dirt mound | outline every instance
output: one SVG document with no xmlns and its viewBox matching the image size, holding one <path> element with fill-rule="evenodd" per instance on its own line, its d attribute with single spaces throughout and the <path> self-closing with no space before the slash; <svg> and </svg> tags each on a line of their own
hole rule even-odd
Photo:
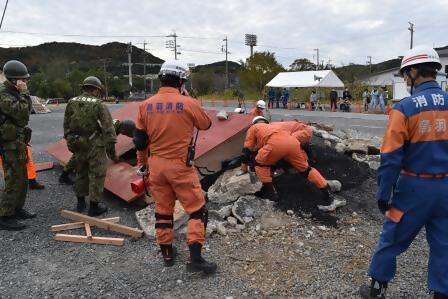
<svg viewBox="0 0 448 299">
<path fill-rule="evenodd" d="M 274 179 L 274 184 L 278 191 L 280 197 L 279 208 L 285 211 L 289 209 L 293 210 L 303 217 L 312 218 L 328 226 L 335 226 L 338 219 L 335 215 L 322 212 L 316 206 L 323 203 L 322 198 L 322 194 L 319 189 L 309 183 L 306 178 L 297 173 L 289 174 L 286 173 Z M 342 190 L 348 190 L 360 186 L 365 181 L 375 175 L 366 163 L 362 163 L 354 160 L 350 157 L 336 152 L 333 148 L 326 146 L 321 138 L 313 138 L 311 148 L 314 157 L 313 161 L 310 161 L 311 166 L 319 170 L 325 178 L 339 180 L 342 184 Z"/>
</svg>

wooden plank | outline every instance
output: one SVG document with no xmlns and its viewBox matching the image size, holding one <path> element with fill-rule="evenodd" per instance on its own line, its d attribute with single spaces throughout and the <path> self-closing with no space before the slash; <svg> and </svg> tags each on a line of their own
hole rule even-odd
<svg viewBox="0 0 448 299">
<path fill-rule="evenodd" d="M 84 222 L 73 222 L 75 223 L 71 223 L 56 225 L 54 225 L 50 227 L 50 230 L 55 232 L 60 231 L 75 229 L 84 228 Z M 113 217 L 109 218 L 105 218 L 103 219 L 102 220 L 110 222 L 117 223 L 120 221 L 120 217 Z"/>
<path fill-rule="evenodd" d="M 136 238 L 141 238 L 144 232 L 141 230 L 123 225 L 109 222 L 93 217 L 92 217 L 75 212 L 66 210 L 62 210 L 61 215 L 66 218 L 71 220 L 84 222 L 97 227 L 116 232 Z"/>
<path fill-rule="evenodd" d="M 60 234 L 56 234 L 54 237 L 55 240 L 68 242 L 81 243 L 99 244 L 103 245 L 107 245 L 122 246 L 124 243 L 124 238 L 120 238 L 100 237 L 92 236 L 90 239 L 86 236 L 76 235 Z"/>
<path fill-rule="evenodd" d="M 92 234 L 90 225 L 87 223 L 84 224 L 87 238 L 91 240 L 92 238 Z"/>
</svg>

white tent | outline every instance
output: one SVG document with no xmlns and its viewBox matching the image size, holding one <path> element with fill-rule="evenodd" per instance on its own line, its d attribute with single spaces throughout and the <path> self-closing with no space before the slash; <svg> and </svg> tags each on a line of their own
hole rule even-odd
<svg viewBox="0 0 448 299">
<path fill-rule="evenodd" d="M 292 72 L 281 72 L 269 82 L 266 86 L 271 87 L 289 88 L 294 87 L 318 87 L 341 88 L 345 87 L 343 83 L 332 70 L 324 70 L 320 71 L 314 71 Z"/>
</svg>

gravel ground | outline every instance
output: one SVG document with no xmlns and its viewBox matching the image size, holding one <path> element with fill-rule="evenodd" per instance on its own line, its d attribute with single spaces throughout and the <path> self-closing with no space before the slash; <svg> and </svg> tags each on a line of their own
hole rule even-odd
<svg viewBox="0 0 448 299">
<path fill-rule="evenodd" d="M 347 206 L 335 213 L 340 219 L 337 228 L 324 228 L 311 220 L 287 215 L 279 210 L 272 211 L 274 219 L 282 219 L 282 226 L 256 231 L 256 225 L 264 219 L 258 220 L 241 232 L 231 233 L 227 236 L 212 235 L 206 248 L 205 255 L 219 264 L 219 273 L 209 277 L 185 272 L 185 262 L 188 255 L 183 237 L 179 236 L 177 242 L 180 253 L 178 263 L 172 268 L 163 268 L 155 243 L 145 238 L 135 241 L 127 239 L 122 247 L 74 244 L 54 241 L 49 230 L 50 225 L 68 222 L 60 216 L 60 209 L 72 209 L 76 199 L 70 187 L 57 184 L 57 179 L 62 167 L 58 166 L 52 170 L 40 173 L 38 179 L 48 185 L 46 190 L 29 192 L 26 207 L 38 213 L 38 218 L 26 222 L 29 227 L 21 232 L 0 231 L 0 298 L 116 298 L 134 297 L 157 298 L 266 298 L 356 298 L 359 285 L 365 281 L 367 267 L 381 228 L 381 222 L 374 199 L 376 188 L 374 178 L 370 178 L 358 187 L 341 193 L 348 201 Z M 428 248 L 422 232 L 408 251 L 399 258 L 397 275 L 388 292 L 390 298 L 430 298 L 426 285 Z M 32 115 L 34 159 L 39 162 L 52 159 L 44 152 L 45 145 L 59 139 L 62 133 L 63 106 L 59 106 L 51 115 Z M 120 216 L 124 225 L 138 226 L 133 213 L 140 207 L 126 204 L 107 192 L 104 200 L 111 210 L 106 216 Z M 93 229 L 94 235 L 119 236 L 114 233 Z"/>
</svg>

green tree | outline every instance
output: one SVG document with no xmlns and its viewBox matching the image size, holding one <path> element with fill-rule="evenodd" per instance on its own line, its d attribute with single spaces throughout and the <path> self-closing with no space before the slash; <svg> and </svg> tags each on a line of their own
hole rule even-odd
<svg viewBox="0 0 448 299">
<path fill-rule="evenodd" d="M 299 58 L 301 59 L 296 59 L 290 66 L 290 70 L 293 71 L 307 71 L 316 70 L 316 64 L 315 64 L 306 58 Z"/>
<path fill-rule="evenodd" d="M 267 83 L 280 72 L 284 71 L 283 67 L 276 59 L 274 53 L 268 52 L 256 52 L 253 56 L 247 59 L 246 62 L 242 63 L 243 68 L 241 72 L 241 84 L 244 89 L 250 90 L 254 90 L 258 92 L 261 92 Z"/>
</svg>

